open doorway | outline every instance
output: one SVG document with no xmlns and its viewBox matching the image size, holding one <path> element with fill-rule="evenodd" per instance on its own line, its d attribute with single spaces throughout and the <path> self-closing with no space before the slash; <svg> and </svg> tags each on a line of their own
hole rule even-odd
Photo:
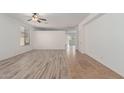
<svg viewBox="0 0 124 93">
<path fill-rule="evenodd" d="M 74 53 L 75 55 L 77 44 L 77 34 L 75 33 L 66 33 L 66 51 L 69 53 Z"/>
</svg>

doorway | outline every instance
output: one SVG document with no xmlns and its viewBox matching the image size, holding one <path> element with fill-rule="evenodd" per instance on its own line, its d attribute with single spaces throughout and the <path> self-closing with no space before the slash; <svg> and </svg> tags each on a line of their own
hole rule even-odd
<svg viewBox="0 0 124 93">
<path fill-rule="evenodd" d="M 76 49 L 77 45 L 76 47 L 77 43 L 77 34 L 75 33 L 66 33 L 66 49 L 67 53 L 75 53 L 76 51 Z"/>
</svg>

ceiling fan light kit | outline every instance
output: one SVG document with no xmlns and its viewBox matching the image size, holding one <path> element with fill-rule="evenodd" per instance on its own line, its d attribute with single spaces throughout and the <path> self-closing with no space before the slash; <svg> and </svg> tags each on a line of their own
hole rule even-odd
<svg viewBox="0 0 124 93">
<path fill-rule="evenodd" d="M 41 18 L 39 14 L 37 13 L 33 13 L 32 18 L 26 21 L 32 21 L 40 23 L 43 21 L 47 21 L 47 19 Z"/>
</svg>

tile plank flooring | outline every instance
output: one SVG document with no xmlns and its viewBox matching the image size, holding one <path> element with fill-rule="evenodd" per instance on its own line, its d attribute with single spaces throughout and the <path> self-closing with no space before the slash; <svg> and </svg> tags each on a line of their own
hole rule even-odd
<svg viewBox="0 0 124 93">
<path fill-rule="evenodd" d="M 3 61 L 0 61 L 0 78 L 3 79 L 120 79 L 124 77 L 122 77 L 108 68 L 96 61 L 90 57 L 77 51 L 75 55 L 73 54 L 67 54 L 66 51 L 62 50 L 33 50 L 26 53 L 7 59 Z"/>
</svg>

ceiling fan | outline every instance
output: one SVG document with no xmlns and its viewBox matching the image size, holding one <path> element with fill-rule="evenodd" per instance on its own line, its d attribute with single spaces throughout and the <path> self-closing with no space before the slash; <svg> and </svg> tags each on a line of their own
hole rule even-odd
<svg viewBox="0 0 124 93">
<path fill-rule="evenodd" d="M 47 21 L 47 19 L 41 18 L 39 14 L 40 13 L 31 13 L 33 14 L 31 19 L 27 20 L 28 21 L 34 21 L 40 23 L 43 21 Z"/>
</svg>

